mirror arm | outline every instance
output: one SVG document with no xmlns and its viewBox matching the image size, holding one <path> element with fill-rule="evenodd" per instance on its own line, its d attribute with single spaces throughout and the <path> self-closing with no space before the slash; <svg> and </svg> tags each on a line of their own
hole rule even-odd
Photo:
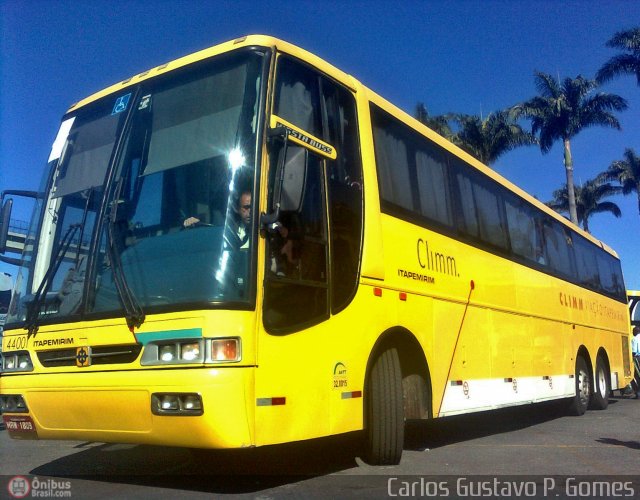
<svg viewBox="0 0 640 500">
<path fill-rule="evenodd" d="M 281 206 L 277 205 L 275 211 L 268 214 L 263 212 L 260 216 L 260 223 L 261 227 L 268 229 L 279 220 L 280 214 L 280 207 Z"/>
<path fill-rule="evenodd" d="M 44 198 L 44 193 L 39 191 L 19 190 L 4 190 L 0 195 L 0 199 L 4 199 L 5 195 L 17 196 L 37 199 Z"/>
<path fill-rule="evenodd" d="M 283 148 L 280 159 L 277 166 L 276 173 L 277 180 L 274 190 L 274 202 L 275 210 L 268 214 L 266 213 L 261 213 L 260 218 L 260 223 L 261 227 L 268 229 L 279 220 L 282 191 L 282 187 L 284 182 L 285 170 L 284 168 L 288 146 L 288 138 L 291 132 L 285 127 L 279 126 L 268 130 L 268 137 L 275 137 L 282 138 L 283 142 Z"/>
</svg>

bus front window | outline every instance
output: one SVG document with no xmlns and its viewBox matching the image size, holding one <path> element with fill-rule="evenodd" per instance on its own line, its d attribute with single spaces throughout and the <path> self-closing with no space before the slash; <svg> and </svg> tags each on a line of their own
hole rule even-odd
<svg viewBox="0 0 640 500">
<path fill-rule="evenodd" d="M 39 323 L 65 321 L 96 317 L 129 315 L 131 309 L 153 312 L 206 306 L 250 308 L 253 295 L 255 224 L 241 224 L 240 201 L 244 192 L 254 193 L 264 54 L 257 50 L 244 50 L 189 65 L 101 98 L 69 113 L 64 119 L 50 159 L 51 173 L 48 177 L 48 196 L 38 205 L 18 277 L 17 293 L 7 322 L 23 323 L 34 333 Z M 240 247 L 230 244 L 229 232 L 238 231 L 243 225 L 245 244 Z M 255 221 L 254 205 L 250 203 L 251 219 Z"/>
<path fill-rule="evenodd" d="M 111 311 L 120 307 L 123 285 L 142 309 L 192 305 L 202 302 L 245 305 L 250 299 L 252 239 L 255 225 L 246 225 L 241 216 L 243 194 L 254 192 L 257 139 L 256 130 L 262 56 L 255 52 L 245 52 L 152 83 L 141 88 L 133 113 L 132 124 L 109 200 L 109 217 L 105 222 L 100 245 L 95 287 L 91 305 L 93 312 Z M 235 244 L 242 230 L 242 245 Z"/>
</svg>

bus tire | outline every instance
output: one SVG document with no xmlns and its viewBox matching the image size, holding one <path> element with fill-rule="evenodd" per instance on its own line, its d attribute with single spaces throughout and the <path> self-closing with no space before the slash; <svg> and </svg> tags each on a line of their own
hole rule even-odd
<svg viewBox="0 0 640 500">
<path fill-rule="evenodd" d="M 576 361 L 575 372 L 575 396 L 570 401 L 569 411 L 571 415 L 580 416 L 586 412 L 591 396 L 591 382 L 588 367 L 586 361 L 582 356 L 578 356 Z"/>
<path fill-rule="evenodd" d="M 602 355 L 597 355 L 594 382 L 594 389 L 589 408 L 597 410 L 604 410 L 608 407 L 609 399 L 609 395 L 611 391 L 610 386 L 610 380 L 607 366 Z"/>
<path fill-rule="evenodd" d="M 365 388 L 365 443 L 364 458 L 367 463 L 374 465 L 394 465 L 400 463 L 404 441 L 404 422 L 402 388 L 402 377 L 398 352 L 394 347 L 385 350 L 376 357 L 371 367 Z"/>
</svg>

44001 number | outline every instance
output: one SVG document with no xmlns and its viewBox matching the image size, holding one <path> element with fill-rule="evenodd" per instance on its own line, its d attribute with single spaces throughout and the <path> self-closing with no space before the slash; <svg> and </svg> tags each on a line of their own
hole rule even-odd
<svg viewBox="0 0 640 500">
<path fill-rule="evenodd" d="M 3 351 L 8 351 L 23 350 L 27 348 L 27 335 L 18 335 L 16 336 L 6 337 L 4 342 Z"/>
</svg>

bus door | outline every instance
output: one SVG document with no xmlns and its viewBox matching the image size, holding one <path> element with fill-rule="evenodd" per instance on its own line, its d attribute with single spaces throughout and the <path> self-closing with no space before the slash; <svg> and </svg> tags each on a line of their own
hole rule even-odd
<svg viewBox="0 0 640 500">
<path fill-rule="evenodd" d="M 343 324 L 346 311 L 337 319 L 354 297 L 357 288 L 362 236 L 362 177 L 354 96 L 346 88 L 293 58 L 281 54 L 277 62 L 275 93 L 270 121 L 268 212 L 262 218 L 266 236 L 264 294 L 262 313 L 263 331 L 259 340 L 258 367 L 256 378 L 256 436 L 258 444 L 308 438 L 329 434 L 332 429 L 332 419 L 340 418 L 332 408 L 342 396 L 333 386 L 335 369 L 349 357 L 348 337 L 363 337 L 336 324 Z M 282 422 L 293 420 L 293 425 L 282 426 Z M 354 344 L 350 351 L 358 351 Z"/>
</svg>

